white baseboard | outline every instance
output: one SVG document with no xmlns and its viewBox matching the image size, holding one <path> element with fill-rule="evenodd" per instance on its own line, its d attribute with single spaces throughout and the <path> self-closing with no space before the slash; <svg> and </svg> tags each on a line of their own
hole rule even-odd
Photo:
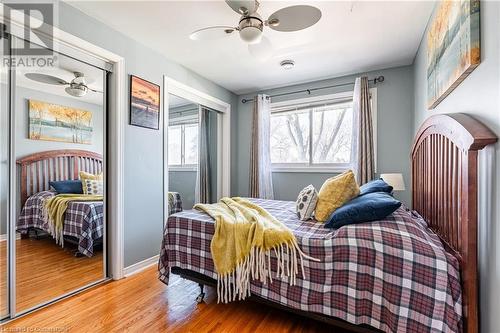
<svg viewBox="0 0 500 333">
<path fill-rule="evenodd" d="M 123 272 L 125 277 L 128 277 L 135 274 L 140 272 L 152 266 L 157 264 L 159 259 L 159 254 L 154 256 L 146 259 L 134 264 L 127 267 L 125 267 Z"/>
</svg>

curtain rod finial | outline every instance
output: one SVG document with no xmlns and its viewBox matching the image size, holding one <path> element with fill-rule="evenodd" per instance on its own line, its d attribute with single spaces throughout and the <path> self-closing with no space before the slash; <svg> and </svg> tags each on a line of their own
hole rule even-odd
<svg viewBox="0 0 500 333">
<path fill-rule="evenodd" d="M 378 76 L 378 77 L 374 79 L 374 84 L 381 83 L 379 82 L 384 82 L 385 78 L 384 76 Z"/>
</svg>

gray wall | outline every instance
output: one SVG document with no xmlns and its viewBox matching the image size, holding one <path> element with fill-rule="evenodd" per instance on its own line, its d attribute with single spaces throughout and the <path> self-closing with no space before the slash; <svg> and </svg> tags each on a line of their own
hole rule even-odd
<svg viewBox="0 0 500 333">
<path fill-rule="evenodd" d="M 161 244 L 163 220 L 163 132 L 127 125 L 125 129 L 125 180 L 124 189 L 125 203 L 124 237 L 125 267 L 158 254 Z M 169 60 L 159 53 L 107 26 L 65 3 L 59 3 L 59 28 L 90 42 L 125 57 L 126 74 L 133 74 L 155 83 L 162 85 L 162 76 L 166 75 L 178 81 L 229 103 L 235 101 L 234 94 L 178 64 Z M 128 115 L 128 96 L 125 102 L 126 109 L 120 111 Z"/>
<path fill-rule="evenodd" d="M 169 171 L 169 191 L 178 192 L 181 196 L 184 211 L 193 207 L 195 199 L 196 173 L 196 171 Z"/>
<path fill-rule="evenodd" d="M 410 200 L 410 193 L 409 154 L 412 138 L 413 82 L 413 72 L 411 66 L 400 67 L 365 73 L 371 78 L 381 75 L 385 75 L 385 82 L 376 85 L 378 103 L 377 107 L 378 117 L 377 139 L 378 143 L 377 173 L 392 172 L 403 172 L 408 191 L 395 193 L 401 200 L 408 204 Z M 243 196 L 248 195 L 249 173 L 249 158 L 252 115 L 252 103 L 241 104 L 241 98 L 251 98 L 257 93 L 239 96 L 238 113 L 237 161 L 232 167 L 233 178 L 237 174 L 236 193 Z M 325 180 L 334 174 L 308 173 L 284 173 L 273 173 L 273 182 L 276 199 L 295 200 L 300 190 L 309 184 L 319 188 Z M 326 80 L 318 81 L 276 89 L 264 91 L 263 93 L 272 94 L 349 82 L 353 82 L 358 74 Z M 329 94 L 335 92 L 347 91 L 353 87 L 340 87 L 333 90 L 314 91 L 312 95 Z M 280 98 L 274 98 L 273 101 L 305 97 L 304 93 Z"/>
<path fill-rule="evenodd" d="M 462 112 L 472 115 L 490 127 L 500 137 L 500 70 L 499 33 L 500 3 L 491 1 L 481 1 L 481 38 L 482 60 L 480 65 L 445 99 L 433 110 L 427 110 L 426 105 L 427 95 L 426 68 L 427 64 L 426 55 L 427 50 L 425 38 L 421 43 L 414 65 L 415 90 L 414 117 L 414 133 L 426 118 L 434 114 Z M 480 290 L 481 290 L 480 300 L 481 332 L 500 332 L 500 317 L 497 312 L 500 307 L 500 248 L 499 244 L 500 236 L 499 206 L 500 178 L 498 174 L 498 168 L 492 165 L 493 177 L 491 196 L 492 196 L 491 208 L 485 211 L 491 215 L 485 215 L 480 218 L 479 237 Z M 500 152 L 500 146 L 497 142 L 491 152 L 497 156 Z M 483 200 L 478 203 L 483 207 L 487 202 Z"/>
</svg>

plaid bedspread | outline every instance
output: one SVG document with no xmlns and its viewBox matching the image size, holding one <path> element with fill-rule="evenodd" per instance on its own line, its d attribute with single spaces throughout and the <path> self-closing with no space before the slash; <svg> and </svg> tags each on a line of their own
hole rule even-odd
<svg viewBox="0 0 500 333">
<path fill-rule="evenodd" d="M 273 277 L 273 282 L 263 286 L 259 281 L 251 281 L 251 293 L 292 308 L 340 318 L 354 324 L 366 324 L 386 332 L 462 332 L 461 290 L 458 261 L 455 257 L 445 251 L 438 237 L 428 229 L 425 221 L 413 213 L 402 208 L 382 221 L 347 226 L 336 230 L 327 229 L 315 221 L 299 221 L 295 213 L 295 202 L 251 199 L 287 225 L 294 233 L 301 248 L 305 253 L 320 260 L 320 262 L 304 261 L 306 280 L 300 273 L 297 277 L 297 285 L 291 286 L 286 282 Z M 170 267 L 178 267 L 200 273 L 215 279 L 216 275 L 210 251 L 210 243 L 214 230 L 214 220 L 204 213 L 192 209 L 169 216 L 166 224 L 159 262 L 159 279 L 168 285 Z M 273 257 L 272 266 L 276 267 L 276 261 Z"/>
<path fill-rule="evenodd" d="M 93 249 L 94 241 L 102 237 L 104 228 L 103 223 L 103 202 L 75 202 L 69 202 L 65 215 L 63 230 L 63 235 L 78 238 L 78 251 L 90 258 L 93 254 Z M 21 233 L 27 233 L 29 228 L 37 228 L 48 232 L 49 227 L 42 217 L 43 207 L 44 201 L 55 195 L 55 192 L 49 191 L 43 191 L 30 196 L 27 200 L 21 212 L 17 222 L 17 231 Z"/>
</svg>

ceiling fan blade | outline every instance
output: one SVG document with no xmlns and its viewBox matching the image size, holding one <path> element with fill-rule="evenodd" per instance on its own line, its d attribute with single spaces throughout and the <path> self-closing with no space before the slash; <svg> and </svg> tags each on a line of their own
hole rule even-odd
<svg viewBox="0 0 500 333">
<path fill-rule="evenodd" d="M 253 0 L 226 0 L 226 3 L 237 13 L 241 15 L 246 15 L 251 14 L 257 11 L 259 4 L 257 1 Z"/>
<path fill-rule="evenodd" d="M 42 83 L 56 85 L 68 85 L 69 83 L 64 80 L 57 77 L 45 74 L 39 73 L 26 73 L 25 75 L 28 79 Z"/>
<path fill-rule="evenodd" d="M 213 26 L 197 30 L 190 34 L 189 38 L 192 40 L 212 40 L 216 39 L 223 38 L 232 34 L 236 30 L 234 27 L 226 26 Z"/>
<path fill-rule="evenodd" d="M 258 60 L 264 62 L 272 58 L 274 51 L 273 47 L 270 41 L 267 37 L 263 36 L 260 43 L 254 44 L 248 44 L 248 48 L 251 55 L 255 57 Z"/>
<path fill-rule="evenodd" d="M 305 5 L 297 5 L 295 6 L 285 7 L 273 13 L 265 23 L 272 29 L 277 31 L 288 32 L 296 31 L 308 28 L 318 22 L 322 15 L 320 10 L 316 7 Z"/>
<path fill-rule="evenodd" d="M 93 92 L 100 93 L 102 94 L 104 92 L 96 89 L 91 88 L 88 86 L 87 85 L 87 89 Z"/>
</svg>

